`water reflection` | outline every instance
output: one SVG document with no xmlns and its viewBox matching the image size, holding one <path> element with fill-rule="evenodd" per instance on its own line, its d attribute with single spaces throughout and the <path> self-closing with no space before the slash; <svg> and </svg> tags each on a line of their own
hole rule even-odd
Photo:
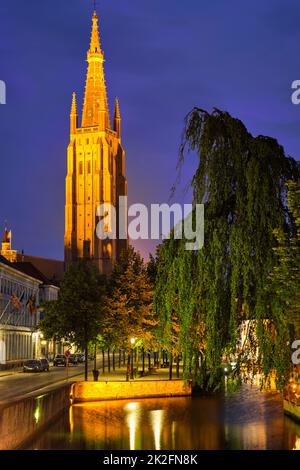
<svg viewBox="0 0 300 470">
<path fill-rule="evenodd" d="M 137 402 L 130 402 L 130 403 L 125 404 L 124 409 L 127 414 L 126 418 L 126 422 L 129 429 L 129 450 L 136 450 L 136 432 L 138 427 L 140 415 L 140 412 L 139 414 L 141 404 Z"/>
<path fill-rule="evenodd" d="M 152 425 L 153 435 L 154 433 L 155 450 L 161 450 L 161 435 L 163 426 L 164 416 L 165 411 L 163 409 L 161 410 L 156 410 L 150 411 L 150 417 Z"/>
<path fill-rule="evenodd" d="M 70 408 L 70 412 L 63 417 L 30 447 L 38 449 L 129 449 L 133 450 L 146 449 L 167 450 L 195 449 L 300 449 L 300 425 L 283 415 L 282 410 L 282 402 L 280 396 L 273 393 L 263 393 L 257 388 L 246 385 L 235 395 L 221 398 L 203 397 L 187 397 L 163 399 L 153 399 L 130 401 L 116 401 L 74 405 Z"/>
</svg>

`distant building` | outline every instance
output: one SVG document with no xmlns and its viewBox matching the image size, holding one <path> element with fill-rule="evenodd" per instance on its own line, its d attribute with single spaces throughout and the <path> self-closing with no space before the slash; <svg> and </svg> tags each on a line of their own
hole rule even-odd
<svg viewBox="0 0 300 470">
<path fill-rule="evenodd" d="M 17 261 L 21 263 L 25 262 L 26 263 L 30 263 L 48 279 L 51 283 L 55 285 L 59 285 L 63 278 L 64 274 L 64 261 L 46 258 L 34 256 L 22 253 L 17 253 Z"/>
<path fill-rule="evenodd" d="M 51 284 L 55 285 L 59 285 L 63 278 L 64 274 L 64 261 L 34 256 L 29 255 L 22 252 L 21 253 L 14 249 L 12 249 L 12 231 L 5 226 L 4 231 L 0 253 L 0 254 L 10 262 L 15 263 L 15 262 L 22 263 L 31 263 L 47 280 Z"/>
<path fill-rule="evenodd" d="M 70 118 L 70 142 L 68 147 L 67 156 L 66 194 L 65 217 L 65 259 L 66 267 L 81 258 L 90 259 L 102 273 L 109 275 L 122 249 L 127 247 L 127 240 L 118 239 L 114 240 L 101 240 L 97 237 L 96 228 L 101 219 L 97 214 L 97 208 L 104 203 L 109 203 L 115 208 L 117 221 L 119 220 L 119 196 L 127 196 L 127 183 L 125 175 L 125 154 L 121 141 L 121 119 L 118 98 L 115 102 L 114 119 L 111 127 L 103 65 L 104 63 L 104 54 L 101 48 L 98 29 L 98 18 L 95 11 L 92 20 L 92 30 L 90 47 L 87 53 L 88 66 L 82 115 L 81 126 L 78 125 L 78 115 L 75 92 L 73 96 Z M 121 230 L 126 233 L 126 221 Z M 117 223 L 117 234 L 120 228 Z M 104 220 L 104 233 L 106 221 Z"/>
<path fill-rule="evenodd" d="M 35 329 L 38 317 L 36 313 L 32 314 L 26 306 L 27 303 L 30 298 L 35 299 L 36 304 L 39 304 L 40 297 L 40 288 L 42 285 L 42 281 L 20 271 L 10 263 L 7 259 L 0 255 L 0 368 L 21 364 L 23 360 L 31 358 L 36 355 L 37 347 L 37 341 L 35 333 Z"/>
<path fill-rule="evenodd" d="M 55 301 L 58 297 L 59 287 L 53 283 L 29 261 L 15 261 L 13 264 L 0 254 L 0 368 L 8 368 L 21 365 L 26 359 L 44 357 L 52 358 L 57 353 L 63 352 L 61 343 L 55 343 L 44 339 L 42 334 L 36 327 L 43 314 L 40 304 L 44 301 Z"/>
<path fill-rule="evenodd" d="M 17 252 L 16 250 L 12 250 L 12 234 L 11 230 L 9 231 L 5 225 L 4 232 L 4 234 L 2 240 L 0 255 L 4 256 L 8 261 L 12 262 L 17 261 Z"/>
</svg>

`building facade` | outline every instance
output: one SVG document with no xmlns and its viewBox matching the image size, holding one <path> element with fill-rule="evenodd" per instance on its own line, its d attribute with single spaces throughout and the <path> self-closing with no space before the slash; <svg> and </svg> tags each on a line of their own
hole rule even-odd
<svg viewBox="0 0 300 470">
<path fill-rule="evenodd" d="M 4 258 L 0 255 L 0 368 L 21 364 L 23 360 L 33 358 L 36 348 L 36 338 L 34 334 L 37 321 L 37 314 L 32 314 L 26 306 L 27 300 L 33 297 L 38 305 L 41 281 L 23 273 L 18 270 Z"/>
<path fill-rule="evenodd" d="M 0 255 L 0 369 L 4 369 L 22 365 L 25 360 L 33 358 L 47 357 L 52 359 L 55 354 L 62 352 L 62 345 L 60 342 L 46 341 L 37 326 L 43 312 L 39 307 L 41 302 L 46 301 L 55 301 L 58 297 L 59 287 L 51 284 L 45 276 L 35 268 L 34 264 L 27 262 L 16 262 L 12 263 L 4 257 Z M 31 309 L 28 302 L 31 298 Z"/>
<path fill-rule="evenodd" d="M 40 271 L 37 268 L 32 262 L 26 261 L 13 263 L 13 267 L 15 267 L 22 273 L 40 281 L 39 290 L 39 303 L 56 301 L 58 299 L 59 289 L 58 285 L 53 285 L 49 279 Z M 45 339 L 41 331 L 37 330 L 33 332 L 33 346 L 32 357 L 46 357 L 52 360 L 56 353 L 61 353 L 62 347 L 61 342 L 50 341 Z M 43 309 L 38 308 L 35 314 L 38 322 L 44 315 Z"/>
<path fill-rule="evenodd" d="M 66 199 L 65 210 L 65 267 L 81 258 L 90 259 L 102 273 L 109 275 L 122 249 L 126 248 L 128 240 L 119 238 L 120 231 L 127 233 L 127 220 L 124 220 L 124 227 L 119 227 L 119 196 L 127 196 L 127 183 L 125 175 L 125 154 L 121 141 L 121 119 L 118 98 L 115 103 L 113 125 L 111 125 L 104 72 L 104 54 L 101 48 L 98 27 L 98 18 L 95 11 L 92 20 L 92 31 L 90 45 L 87 55 L 88 67 L 83 108 L 82 113 L 81 126 L 78 125 L 78 114 L 75 92 L 73 96 L 70 118 L 70 141 L 67 152 Z M 104 232 L 109 231 L 110 221 L 109 213 L 99 214 L 98 209 L 101 204 L 111 204 L 116 211 L 117 235 L 116 239 L 100 239 L 97 235 L 97 224 L 104 219 Z"/>
</svg>

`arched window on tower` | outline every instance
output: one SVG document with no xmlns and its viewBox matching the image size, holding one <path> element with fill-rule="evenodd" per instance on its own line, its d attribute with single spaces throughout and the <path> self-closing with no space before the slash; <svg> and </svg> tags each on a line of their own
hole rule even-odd
<svg viewBox="0 0 300 470">
<path fill-rule="evenodd" d="M 82 175 L 83 173 L 83 163 L 81 162 L 79 162 L 79 167 L 78 171 L 79 175 Z"/>
</svg>

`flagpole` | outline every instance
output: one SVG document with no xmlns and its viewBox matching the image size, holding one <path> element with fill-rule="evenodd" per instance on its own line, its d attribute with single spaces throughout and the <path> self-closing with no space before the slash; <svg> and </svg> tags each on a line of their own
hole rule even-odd
<svg viewBox="0 0 300 470">
<path fill-rule="evenodd" d="M 12 315 L 12 313 L 10 313 L 5 323 L 3 324 L 7 325 Z M 25 292 L 26 289 L 24 289 L 20 296 L 20 297 L 17 298 L 20 303 L 20 300 L 23 296 Z M 6 310 L 8 306 L 10 302 L 11 304 L 11 299 L 10 299 L 5 309 L 6 312 Z M 0 321 L 1 319 L 5 312 L 4 312 L 3 313 L 0 318 Z M 20 317 L 19 315 L 18 320 Z M 18 324 L 14 325 L 17 326 L 17 325 Z"/>
<path fill-rule="evenodd" d="M 6 312 L 6 311 L 8 307 L 11 302 L 11 299 L 9 299 L 9 300 L 0 317 L 0 322 L 2 318 Z"/>
</svg>

